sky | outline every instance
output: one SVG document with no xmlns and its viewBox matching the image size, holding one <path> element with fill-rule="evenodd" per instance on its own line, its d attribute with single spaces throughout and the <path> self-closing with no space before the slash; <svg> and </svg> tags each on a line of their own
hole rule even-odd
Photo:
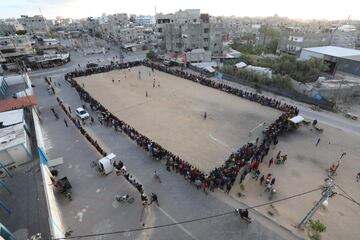
<svg viewBox="0 0 360 240">
<path fill-rule="evenodd" d="M 283 17 L 302 19 L 327 19 L 331 20 L 352 18 L 360 20 L 360 0 L 344 0 L 340 1 L 322 0 L 217 0 L 181 0 L 177 1 L 171 0 L 70 0 L 0 0 L 0 18 L 9 18 L 13 17 L 17 18 L 21 15 L 31 15 L 40 14 L 40 7 L 42 13 L 46 18 L 53 19 L 58 16 L 74 18 L 95 17 L 99 17 L 104 13 L 108 14 L 119 13 L 154 15 L 156 5 L 156 12 L 171 13 L 181 9 L 201 9 L 201 13 L 208 13 L 214 16 L 236 16 L 263 17 L 277 15 Z"/>
</svg>

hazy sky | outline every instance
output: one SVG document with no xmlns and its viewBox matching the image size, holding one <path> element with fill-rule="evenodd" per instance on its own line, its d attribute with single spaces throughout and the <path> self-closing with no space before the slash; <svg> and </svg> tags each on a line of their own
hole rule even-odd
<svg viewBox="0 0 360 240">
<path fill-rule="evenodd" d="M 227 0 L 180 0 L 176 1 L 172 0 L 74 0 L 0 0 L 0 18 L 17 17 L 21 15 L 30 15 L 39 14 L 39 8 L 41 8 L 43 15 L 48 18 L 54 18 L 57 16 L 76 18 L 81 18 L 91 16 L 97 17 L 104 13 L 108 14 L 113 13 L 144 14 L 154 15 L 155 9 L 159 12 L 167 13 L 174 12 L 180 9 L 198 8 L 203 13 L 220 16 L 224 15 L 227 16 L 233 15 L 240 16 L 271 16 L 275 14 L 286 17 L 308 19 L 346 19 L 350 16 L 353 19 L 360 19 L 360 0 L 344 0 L 340 1 L 326 0 Z"/>
</svg>

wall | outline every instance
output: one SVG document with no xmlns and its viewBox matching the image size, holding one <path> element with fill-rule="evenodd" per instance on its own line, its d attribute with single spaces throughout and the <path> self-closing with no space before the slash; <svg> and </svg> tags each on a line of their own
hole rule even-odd
<svg viewBox="0 0 360 240">
<path fill-rule="evenodd" d="M 7 151 L 10 157 L 14 160 L 15 160 L 16 165 L 20 165 L 28 161 L 29 155 L 28 157 L 27 151 L 22 143 L 21 145 L 15 146 L 11 148 L 7 149 Z"/>
<path fill-rule="evenodd" d="M 54 191 L 51 185 L 50 172 L 46 164 L 45 144 L 42 135 L 42 131 L 39 119 L 34 109 L 32 109 L 32 113 L 34 121 L 36 136 L 39 152 L 40 164 L 40 168 L 42 176 L 45 193 L 47 204 L 49 216 L 49 222 L 51 235 L 55 238 L 63 238 L 65 235 L 65 228 L 62 219 L 61 212 L 54 194 Z"/>
<path fill-rule="evenodd" d="M 1 163 L 5 166 L 10 165 L 8 164 L 13 164 L 14 162 L 13 160 L 6 150 L 0 152 L 0 157 Z"/>
</svg>

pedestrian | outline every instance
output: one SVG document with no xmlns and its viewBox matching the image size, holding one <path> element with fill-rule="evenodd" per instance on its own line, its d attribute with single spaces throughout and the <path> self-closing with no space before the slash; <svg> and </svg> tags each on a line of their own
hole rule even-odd
<svg viewBox="0 0 360 240">
<path fill-rule="evenodd" d="M 286 154 L 282 156 L 282 162 L 280 163 L 284 164 L 287 159 L 287 154 Z"/>
<path fill-rule="evenodd" d="M 155 80 L 153 83 L 153 88 L 155 88 Z"/>
<path fill-rule="evenodd" d="M 71 109 L 69 105 L 68 108 L 69 113 L 71 113 Z"/>
<path fill-rule="evenodd" d="M 265 176 L 263 174 L 262 177 L 260 179 L 260 185 L 263 185 L 264 179 L 265 181 Z"/>
<path fill-rule="evenodd" d="M 154 202 L 158 205 L 156 206 L 160 206 L 158 200 L 157 195 L 154 193 L 152 193 L 151 198 L 151 200 L 149 204 L 150 205 Z"/>
<path fill-rule="evenodd" d="M 270 191 L 272 187 L 271 183 L 269 183 L 266 185 L 265 192 Z"/>
<path fill-rule="evenodd" d="M 281 151 L 279 151 L 276 157 L 276 159 L 279 159 L 281 154 Z"/>
<path fill-rule="evenodd" d="M 360 171 L 356 176 L 356 181 L 359 182 L 360 178 Z"/>
<path fill-rule="evenodd" d="M 53 107 L 50 108 L 50 109 L 53 113 L 54 115 L 55 113 L 55 111 Z"/>
<path fill-rule="evenodd" d="M 91 115 L 90 119 L 91 121 L 91 125 L 95 124 L 94 123 L 94 119 Z"/>
<path fill-rule="evenodd" d="M 55 111 L 54 115 L 57 120 L 59 119 L 59 117 L 57 113 Z"/>
<path fill-rule="evenodd" d="M 141 196 L 142 205 L 145 207 L 147 204 L 148 200 L 146 195 L 142 193 Z"/>
<path fill-rule="evenodd" d="M 270 184 L 273 185 L 275 184 L 275 177 L 273 178 L 272 179 Z"/>
<path fill-rule="evenodd" d="M 273 163 L 273 159 L 272 157 L 269 161 L 268 167 L 270 168 Z"/>
<path fill-rule="evenodd" d="M 207 112 L 205 112 L 203 118 L 205 121 L 207 117 Z"/>
<path fill-rule="evenodd" d="M 148 92 L 146 90 L 146 97 L 148 97 Z"/>
<path fill-rule="evenodd" d="M 318 138 L 318 139 L 315 146 L 317 147 L 320 141 L 320 138 Z"/>
<path fill-rule="evenodd" d="M 231 189 L 231 184 L 227 184 L 226 186 L 226 190 L 225 193 L 229 193 Z"/>
<path fill-rule="evenodd" d="M 112 79 L 112 83 L 114 83 L 114 79 Z"/>
<path fill-rule="evenodd" d="M 65 126 L 68 127 L 68 124 L 65 118 L 64 120 Z"/>
<path fill-rule="evenodd" d="M 340 157 L 340 159 L 344 158 L 342 157 L 346 155 L 346 152 L 343 152 Z"/>
<path fill-rule="evenodd" d="M 85 86 L 85 84 L 83 82 L 82 85 L 83 89 Z"/>
</svg>

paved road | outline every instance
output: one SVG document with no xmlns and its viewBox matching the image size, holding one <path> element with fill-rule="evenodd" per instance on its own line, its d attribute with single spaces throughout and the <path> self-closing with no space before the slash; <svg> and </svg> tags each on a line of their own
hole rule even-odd
<svg viewBox="0 0 360 240">
<path fill-rule="evenodd" d="M 61 88 L 57 90 L 59 95 L 74 108 L 82 104 L 75 92 L 63 79 L 62 73 L 64 69 L 58 68 L 56 72 L 40 73 L 34 73 L 32 80 L 36 86 L 36 93 L 39 99 L 39 104 L 44 116 L 44 127 L 52 143 L 53 151 L 64 155 L 65 163 L 61 168 L 63 174 L 71 177 L 73 183 L 76 187 L 74 203 L 69 204 L 62 202 L 65 209 L 63 213 L 66 220 L 75 233 L 85 233 L 87 228 L 90 233 L 106 231 L 112 231 L 115 225 L 119 229 L 139 227 L 139 204 L 124 209 L 123 215 L 109 205 L 109 197 L 112 191 L 130 191 L 124 182 L 113 176 L 108 176 L 103 180 L 93 174 L 93 169 L 87 166 L 90 159 L 96 159 L 96 155 L 89 145 L 85 144 L 81 135 L 77 133 L 74 127 L 67 129 L 62 120 L 57 121 L 53 120 L 49 108 L 55 104 L 54 96 L 48 95 L 43 77 L 50 76 L 61 83 Z M 88 130 L 121 159 L 125 162 L 128 169 L 144 186 L 147 193 L 155 192 L 159 195 L 160 207 L 150 206 L 147 211 L 145 221 L 145 226 L 149 226 L 169 223 L 206 216 L 233 210 L 241 205 L 220 192 L 210 195 L 206 195 L 192 186 L 180 176 L 165 170 L 164 165 L 152 159 L 126 136 L 115 132 L 111 129 L 96 124 Z M 142 237 L 141 239 L 240 239 L 297 239 L 285 230 L 256 213 L 251 213 L 255 218 L 255 222 L 251 224 L 242 223 L 236 216 L 230 215 L 205 221 L 173 226 L 168 228 L 143 231 L 140 235 L 126 234 L 122 238 Z M 99 194 L 94 189 L 105 190 L 104 203 L 100 200 L 90 201 L 92 199 L 97 199 Z M 163 183 L 155 182 L 152 174 L 155 169 L 160 173 Z M 119 236 L 109 236 L 102 239 L 119 239 Z M 100 226 L 110 226 L 108 229 Z M 63 66 L 67 69 L 72 66 Z M 81 217 L 83 222 L 79 223 Z"/>
</svg>

